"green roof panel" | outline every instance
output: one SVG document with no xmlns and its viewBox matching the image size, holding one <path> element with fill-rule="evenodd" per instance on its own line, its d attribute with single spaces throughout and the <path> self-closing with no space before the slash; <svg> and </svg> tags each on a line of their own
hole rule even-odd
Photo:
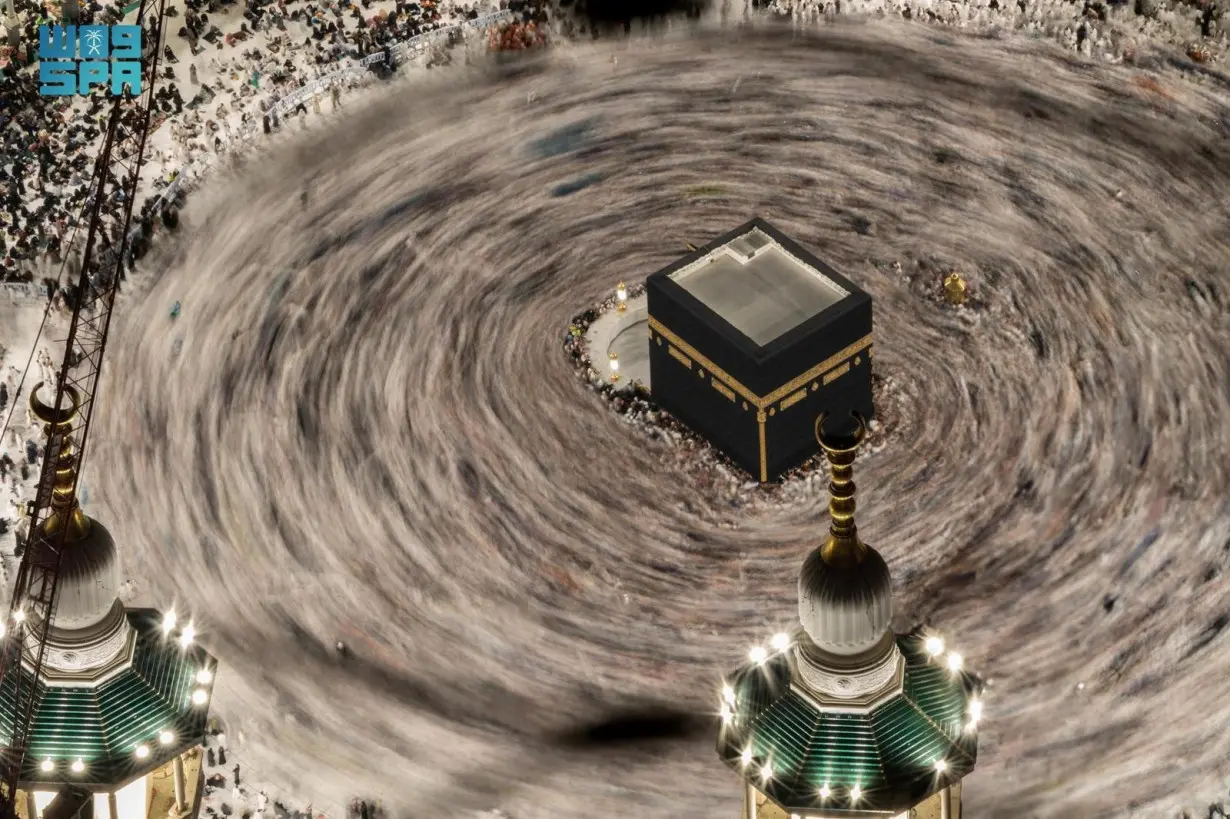
<svg viewBox="0 0 1230 819">
<path fill-rule="evenodd" d="M 190 699 L 198 669 L 215 666 L 214 660 L 197 644 L 184 649 L 161 632 L 158 612 L 144 609 L 128 611 L 128 617 L 137 634 L 132 663 L 116 676 L 96 687 L 70 687 L 46 684 L 45 680 L 34 681 L 24 668 L 20 670 L 25 686 L 34 682 L 40 699 L 33 717 L 22 776 L 22 784 L 76 782 L 88 787 L 106 787 L 119 785 L 160 766 L 179 753 L 203 740 L 209 707 L 194 706 Z M 16 682 L 11 673 L 0 681 L 0 744 L 11 742 Z M 152 750 L 147 758 L 138 761 L 134 751 L 142 743 Z M 168 746 L 157 742 L 161 731 L 170 731 L 175 739 Z M 86 764 L 82 773 L 71 772 L 69 766 L 79 758 Z M 51 772 L 42 770 L 42 762 L 49 758 L 54 762 Z"/>
<path fill-rule="evenodd" d="M 735 674 L 731 684 L 737 694 L 733 722 L 723 728 L 718 750 L 725 761 L 787 811 L 859 809 L 902 812 L 973 770 L 976 761 L 977 735 L 966 730 L 968 703 L 981 690 L 981 682 L 968 672 L 953 673 L 933 663 L 921 648 L 921 637 L 913 635 L 897 638 L 906 666 L 902 694 L 865 713 L 823 712 L 809 699 L 789 689 L 790 668 L 786 654 L 776 655 L 763 664 L 744 667 Z M 752 761 L 744 766 L 742 755 L 746 748 L 752 751 Z M 857 785 L 861 793 L 856 805 L 851 799 L 851 790 Z M 942 776 L 935 768 L 940 759 L 947 764 Z M 766 781 L 762 775 L 766 763 L 773 773 Z M 822 801 L 820 793 L 827 785 L 830 796 Z"/>
</svg>

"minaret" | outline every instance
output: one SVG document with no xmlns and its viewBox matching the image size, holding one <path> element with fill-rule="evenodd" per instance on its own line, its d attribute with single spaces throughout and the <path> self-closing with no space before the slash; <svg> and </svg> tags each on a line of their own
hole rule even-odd
<svg viewBox="0 0 1230 819">
<path fill-rule="evenodd" d="M 73 429 L 80 401 L 79 392 L 66 386 L 66 407 L 60 411 L 40 400 L 41 383 L 31 391 L 30 411 L 43 425 L 47 440 L 45 457 L 55 466 L 49 480 L 37 488 L 48 512 L 39 532 L 31 532 L 28 550 L 50 549 L 62 543 L 51 627 L 32 616 L 25 620 L 23 664 L 0 680 L 0 703 L 14 703 L 19 673 L 22 691 L 37 692 L 18 786 L 27 819 L 38 816 L 59 794 L 72 805 L 92 800 L 97 814 L 119 819 L 162 819 L 173 804 L 179 817 L 192 813 L 200 777 L 200 747 L 204 739 L 216 666 L 214 658 L 195 641 L 191 622 L 178 628 L 173 614 L 126 607 L 119 598 L 120 574 L 117 547 L 107 528 L 81 511 L 73 490 L 80 464 Z M 171 781 L 173 794 L 159 796 L 152 783 L 159 778 Z M 0 721 L 0 746 L 12 743 L 12 726 Z M 46 629 L 47 643 L 41 668 L 35 668 L 39 641 Z M 33 551 L 29 557 L 48 564 L 52 555 Z"/>
<path fill-rule="evenodd" d="M 73 435 L 79 397 L 73 387 L 66 387 L 67 407 L 60 413 L 39 399 L 41 383 L 31 392 L 31 413 L 43 424 L 47 440 L 46 457 L 56 462 L 51 486 L 40 486 L 38 492 L 51 492 L 49 514 L 40 526 L 46 538 L 30 537 L 30 549 L 51 548 L 63 526 L 69 529 L 59 564 L 55 610 L 43 660 L 42 678 L 68 684 L 96 684 L 121 668 L 129 654 L 136 636 L 119 598 L 120 578 L 117 549 L 108 529 L 82 513 L 74 492 L 79 464 Z M 35 658 L 44 623 L 29 622 L 26 632 L 27 649 L 22 658 L 28 663 Z"/>
<path fill-rule="evenodd" d="M 854 459 L 865 434 L 865 420 L 855 414 L 852 434 L 829 434 L 824 414 L 816 421 L 816 436 L 831 466 L 829 535 L 805 559 L 798 585 L 800 626 L 750 650 L 750 663 L 735 671 L 722 686 L 719 755 L 744 778 L 744 819 L 798 819 L 825 816 L 961 819 L 961 780 L 975 768 L 982 684 L 936 634 L 896 635 L 892 630 L 891 578 L 883 557 L 860 540 L 855 523 Z"/>
</svg>

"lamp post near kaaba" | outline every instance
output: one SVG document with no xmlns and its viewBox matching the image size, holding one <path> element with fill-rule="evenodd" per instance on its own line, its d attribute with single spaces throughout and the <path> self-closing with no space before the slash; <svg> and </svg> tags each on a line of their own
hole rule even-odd
<svg viewBox="0 0 1230 819">
<path fill-rule="evenodd" d="M 761 482 L 772 481 L 818 452 L 813 426 L 815 417 L 823 408 L 839 414 L 857 410 L 866 420 L 874 417 L 871 392 L 872 297 L 758 217 L 650 276 L 646 282 L 650 333 L 650 367 L 654 402 L 706 438 L 712 445 Z"/>
</svg>

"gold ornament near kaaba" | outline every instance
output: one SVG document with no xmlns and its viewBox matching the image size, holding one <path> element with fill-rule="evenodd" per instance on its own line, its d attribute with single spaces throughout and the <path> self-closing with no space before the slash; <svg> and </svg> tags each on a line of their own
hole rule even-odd
<svg viewBox="0 0 1230 819">
<path fill-rule="evenodd" d="M 618 354 L 613 352 L 609 354 L 609 365 L 611 370 L 610 379 L 612 382 L 616 382 L 620 380 Z"/>
<path fill-rule="evenodd" d="M 965 303 L 967 296 L 967 286 L 963 279 L 959 273 L 954 272 L 944 279 L 944 288 L 946 297 L 950 304 L 957 305 L 961 305 Z"/>
<path fill-rule="evenodd" d="M 626 311 L 627 307 L 628 292 L 624 282 L 620 281 L 617 285 L 616 291 L 617 307 L 617 312 L 622 312 Z"/>
</svg>

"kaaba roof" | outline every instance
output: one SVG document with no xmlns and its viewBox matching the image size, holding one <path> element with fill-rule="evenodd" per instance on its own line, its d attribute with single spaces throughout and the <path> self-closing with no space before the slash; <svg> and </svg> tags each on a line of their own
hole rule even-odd
<svg viewBox="0 0 1230 819">
<path fill-rule="evenodd" d="M 159 614 L 151 609 L 128 610 L 127 616 L 137 635 L 131 665 L 95 687 L 59 686 L 35 679 L 22 667 L 23 685 L 34 683 L 40 700 L 33 717 L 21 780 L 21 787 L 50 787 L 69 782 L 93 789 L 116 788 L 165 764 L 168 760 L 203 741 L 209 706 L 192 704 L 193 690 L 210 686 L 196 683 L 197 672 L 214 667 L 215 661 L 196 643 L 186 648 L 162 632 Z M 0 744 L 8 745 L 12 738 L 15 678 L 12 673 L 0 682 Z M 79 759 L 85 764 L 81 772 L 73 772 L 70 766 Z M 172 742 L 162 744 L 160 734 L 169 732 Z M 148 755 L 138 758 L 137 746 L 148 748 Z"/>
<path fill-rule="evenodd" d="M 850 296 L 865 294 L 830 268 L 761 219 L 755 219 L 703 248 L 665 271 L 670 279 L 758 346 L 763 347 Z"/>
<path fill-rule="evenodd" d="M 897 642 L 906 662 L 903 693 L 866 713 L 822 711 L 811 698 L 792 687 L 788 654 L 782 653 L 739 670 L 728 683 L 734 694 L 731 720 L 723 727 L 717 748 L 723 760 L 787 812 L 823 811 L 834 815 L 856 811 L 903 812 L 974 770 L 978 737 L 969 727 L 969 703 L 978 696 L 982 682 L 966 672 L 951 672 L 927 655 L 920 636 L 903 636 Z"/>
</svg>

